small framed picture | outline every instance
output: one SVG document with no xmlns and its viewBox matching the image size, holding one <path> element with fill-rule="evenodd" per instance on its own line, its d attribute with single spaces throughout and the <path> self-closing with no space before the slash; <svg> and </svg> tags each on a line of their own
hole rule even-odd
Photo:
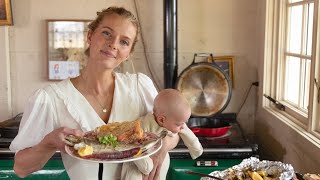
<svg viewBox="0 0 320 180">
<path fill-rule="evenodd" d="M 11 6 L 11 0 L 0 0 L 0 25 L 13 25 L 12 15 Z"/>
<path fill-rule="evenodd" d="M 87 42 L 88 24 L 92 21 L 88 20 L 70 20 L 66 19 L 64 20 L 46 20 L 47 30 L 47 55 L 49 68 L 48 72 L 49 76 L 48 80 L 61 80 L 75 77 L 80 75 L 82 70 L 86 66 L 87 58 L 85 52 L 88 46 Z"/>
<path fill-rule="evenodd" d="M 230 81 L 231 79 L 232 86 L 234 89 L 234 72 L 233 74 L 234 68 L 234 56 L 216 56 L 218 57 L 213 57 L 213 61 L 222 69 L 223 69 L 226 74 L 229 75 Z"/>
</svg>

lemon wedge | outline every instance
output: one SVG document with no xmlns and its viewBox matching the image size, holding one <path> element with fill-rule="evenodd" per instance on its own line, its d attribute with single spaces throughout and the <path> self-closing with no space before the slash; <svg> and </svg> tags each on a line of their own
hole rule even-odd
<svg viewBox="0 0 320 180">
<path fill-rule="evenodd" d="M 85 145 L 85 146 L 80 148 L 78 151 L 78 153 L 81 157 L 93 154 L 93 148 L 91 146 L 87 145 Z"/>
<path fill-rule="evenodd" d="M 256 172 L 252 172 L 251 177 L 253 180 L 263 180 L 263 178 Z"/>
<path fill-rule="evenodd" d="M 142 155 L 142 150 L 140 149 L 136 155 L 134 155 L 134 157 L 138 157 L 141 153 Z"/>
</svg>

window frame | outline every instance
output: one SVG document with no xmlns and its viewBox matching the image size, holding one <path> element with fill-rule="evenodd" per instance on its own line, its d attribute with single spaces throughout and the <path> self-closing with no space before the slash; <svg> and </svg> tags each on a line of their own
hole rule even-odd
<svg viewBox="0 0 320 180">
<path fill-rule="evenodd" d="M 316 43 L 312 43 L 311 66 L 309 82 L 310 83 L 309 92 L 309 96 L 308 111 L 303 111 L 296 108 L 291 104 L 283 100 L 285 87 L 284 79 L 285 77 L 285 60 L 287 53 L 286 39 L 287 31 L 287 16 L 288 18 L 287 6 L 290 0 L 268 0 L 266 5 L 265 46 L 263 84 L 263 94 L 266 94 L 272 97 L 281 103 L 286 107 L 285 111 L 282 111 L 276 108 L 270 101 L 263 97 L 262 106 L 267 110 L 271 110 L 268 112 L 276 113 L 280 120 L 281 120 L 288 124 L 295 126 L 298 131 L 305 134 L 315 140 L 320 144 L 320 106 L 317 102 L 317 95 L 318 91 L 315 87 L 314 79 L 317 79 L 319 86 L 320 84 L 320 78 L 319 71 L 320 73 L 319 60 L 320 62 L 319 51 L 320 41 L 318 29 L 320 30 L 318 21 L 319 15 L 318 13 L 319 9 L 319 0 L 302 0 L 303 3 L 307 3 L 314 2 L 313 30 L 312 41 Z M 301 2 L 297 2 L 293 5 L 302 4 Z M 303 14 L 303 22 L 305 19 L 304 12 Z M 302 57 L 300 53 L 298 57 Z"/>
</svg>

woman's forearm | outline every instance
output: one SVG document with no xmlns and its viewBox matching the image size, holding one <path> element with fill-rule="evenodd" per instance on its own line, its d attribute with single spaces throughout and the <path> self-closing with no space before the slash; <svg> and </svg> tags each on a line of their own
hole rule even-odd
<svg viewBox="0 0 320 180">
<path fill-rule="evenodd" d="M 167 152 L 170 150 L 174 149 L 177 145 L 179 141 L 180 140 L 179 135 L 176 134 L 171 136 L 167 136 L 164 138 L 163 145 L 163 150 Z"/>
<path fill-rule="evenodd" d="M 15 157 L 14 170 L 17 175 L 22 178 L 42 168 L 47 162 L 54 154 L 57 150 L 54 148 L 46 147 L 43 143 L 39 143 L 39 144 L 33 147 L 22 150 L 16 153 Z"/>
<path fill-rule="evenodd" d="M 46 135 L 42 141 L 38 144 L 34 146 L 20 151 L 16 153 L 15 157 L 14 170 L 16 174 L 20 177 L 24 177 L 42 168 L 47 162 L 54 154 L 58 150 L 65 153 L 65 144 L 64 139 L 66 135 L 72 134 L 76 136 L 83 136 L 83 132 L 80 130 L 73 129 L 62 127 L 57 129 Z"/>
</svg>

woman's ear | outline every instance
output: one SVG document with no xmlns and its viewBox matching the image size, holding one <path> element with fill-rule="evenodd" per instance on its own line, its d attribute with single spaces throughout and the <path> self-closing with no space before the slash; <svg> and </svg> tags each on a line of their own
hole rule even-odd
<svg viewBox="0 0 320 180">
<path fill-rule="evenodd" d="M 92 32 L 93 34 L 92 30 L 89 30 L 87 36 L 87 42 L 89 45 L 90 47 L 92 35 Z"/>
<path fill-rule="evenodd" d="M 125 61 L 127 61 L 131 55 L 131 52 L 125 59 Z"/>
</svg>

